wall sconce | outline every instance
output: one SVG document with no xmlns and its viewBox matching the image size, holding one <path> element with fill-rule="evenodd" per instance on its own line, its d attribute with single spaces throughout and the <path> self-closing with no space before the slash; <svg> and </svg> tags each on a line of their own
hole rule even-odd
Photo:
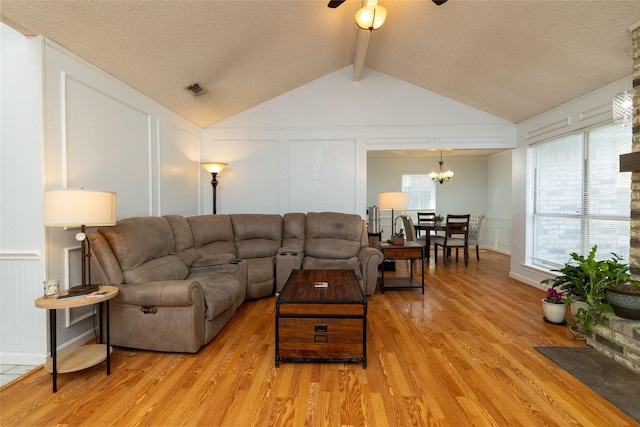
<svg viewBox="0 0 640 427">
<path fill-rule="evenodd" d="M 213 214 L 217 214 L 216 203 L 216 188 L 218 183 L 217 178 L 217 174 L 223 170 L 227 165 L 226 163 L 212 162 L 202 162 L 201 164 L 212 176 L 211 184 L 213 188 Z"/>
<path fill-rule="evenodd" d="M 387 13 L 386 9 L 384 7 L 376 5 L 369 5 L 360 9 L 356 12 L 355 19 L 358 26 L 362 29 L 371 31 L 379 29 L 386 19 Z"/>
<path fill-rule="evenodd" d="M 99 285 L 90 285 L 90 245 L 86 233 L 86 226 L 112 226 L 116 224 L 116 193 L 112 192 L 80 189 L 64 189 L 44 192 L 44 225 L 48 227 L 75 227 L 80 226 L 81 232 L 76 234 L 76 240 L 80 241 L 82 250 L 81 261 L 82 276 L 81 285 L 69 288 L 69 294 L 81 295 L 90 293 L 98 290 Z"/>
<path fill-rule="evenodd" d="M 402 210 L 407 209 L 408 203 L 408 196 L 406 192 L 383 192 L 379 194 L 379 199 L 378 204 L 380 210 L 385 209 L 392 209 L 392 236 L 396 234 L 395 230 L 395 226 L 394 209 L 400 209 Z"/>
<path fill-rule="evenodd" d="M 633 118 L 633 93 L 630 91 L 625 91 L 619 93 L 614 96 L 613 101 L 613 119 L 614 123 L 621 123 L 625 126 L 631 122 Z"/>
</svg>

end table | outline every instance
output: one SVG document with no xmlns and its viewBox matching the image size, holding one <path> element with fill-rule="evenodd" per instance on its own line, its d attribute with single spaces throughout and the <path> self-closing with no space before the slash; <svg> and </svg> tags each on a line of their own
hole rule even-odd
<svg viewBox="0 0 640 427">
<path fill-rule="evenodd" d="M 115 297 L 118 293 L 118 288 L 114 286 L 101 286 L 96 294 L 92 294 L 63 299 L 39 297 L 35 302 L 36 307 L 49 310 L 49 328 L 51 357 L 47 359 L 44 368 L 53 374 L 53 392 L 57 392 L 57 373 L 68 373 L 88 368 L 106 360 L 107 375 L 110 375 L 110 354 L 112 350 L 110 346 L 109 327 L 109 300 Z M 56 310 L 61 309 L 87 306 L 99 304 L 100 309 L 98 314 L 100 322 L 100 344 L 85 345 L 63 351 L 57 356 L 56 319 Z M 102 327 L 102 309 L 105 305 L 106 327 L 106 344 L 102 344 L 103 340 Z M 60 295 L 66 295 L 63 290 Z"/>
<path fill-rule="evenodd" d="M 384 260 L 392 260 L 403 259 L 410 260 L 411 264 L 410 271 L 412 276 L 408 277 L 390 277 L 385 280 L 383 267 L 380 280 L 381 291 L 383 294 L 386 289 L 398 289 L 421 288 L 424 295 L 424 261 L 425 247 L 418 243 L 411 241 L 405 241 L 404 244 L 396 245 L 386 242 L 379 242 L 376 247 L 383 252 Z M 413 261 L 418 259 L 422 261 L 422 279 L 420 284 L 414 277 Z"/>
</svg>

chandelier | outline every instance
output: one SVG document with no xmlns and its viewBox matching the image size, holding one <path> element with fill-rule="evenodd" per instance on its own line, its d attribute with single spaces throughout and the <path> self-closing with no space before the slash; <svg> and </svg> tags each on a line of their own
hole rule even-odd
<svg viewBox="0 0 640 427">
<path fill-rule="evenodd" d="M 438 182 L 441 184 L 446 181 L 449 181 L 454 174 L 453 172 L 449 171 L 444 172 L 443 169 L 442 150 L 440 154 L 439 169 L 439 173 L 433 172 L 432 172 L 428 175 L 434 182 Z"/>
</svg>

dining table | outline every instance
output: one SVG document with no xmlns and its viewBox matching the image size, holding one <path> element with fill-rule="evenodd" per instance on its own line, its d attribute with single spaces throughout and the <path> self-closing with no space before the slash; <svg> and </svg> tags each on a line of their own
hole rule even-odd
<svg viewBox="0 0 640 427">
<path fill-rule="evenodd" d="M 446 231 L 446 222 L 442 221 L 425 221 L 423 222 L 418 222 L 414 224 L 415 231 L 416 236 L 418 235 L 418 231 L 424 231 L 426 235 L 425 238 L 425 255 L 428 264 L 430 257 L 430 241 L 431 231 Z"/>
</svg>

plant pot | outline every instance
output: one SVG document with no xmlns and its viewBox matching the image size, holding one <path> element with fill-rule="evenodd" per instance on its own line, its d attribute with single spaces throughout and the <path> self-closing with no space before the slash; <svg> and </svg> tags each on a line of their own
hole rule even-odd
<svg viewBox="0 0 640 427">
<path fill-rule="evenodd" d="M 548 322 L 554 324 L 564 324 L 567 322 L 565 321 L 567 306 L 563 303 L 558 304 L 556 303 L 551 303 L 544 300 L 546 299 L 542 299 L 542 307 L 544 315 L 544 319 Z"/>
<path fill-rule="evenodd" d="M 607 299 L 613 309 L 616 316 L 627 319 L 636 320 L 640 320 L 640 290 L 636 287 L 632 285 L 626 285 L 618 289 L 606 288 Z"/>
<path fill-rule="evenodd" d="M 579 309 L 582 308 L 585 310 L 589 309 L 588 308 L 588 306 L 585 302 L 581 301 L 574 301 L 574 302 L 570 304 L 570 308 L 572 316 L 575 318 L 576 315 Z"/>
</svg>

